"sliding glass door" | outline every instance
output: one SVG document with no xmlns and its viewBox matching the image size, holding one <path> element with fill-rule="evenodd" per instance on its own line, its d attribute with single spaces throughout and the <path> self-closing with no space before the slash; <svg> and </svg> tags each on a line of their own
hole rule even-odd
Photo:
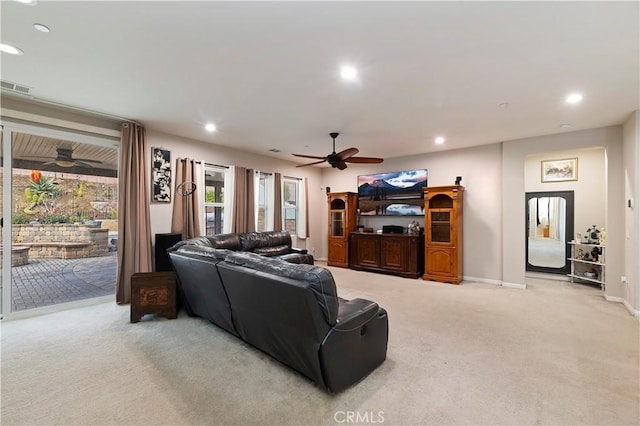
<svg viewBox="0 0 640 426">
<path fill-rule="evenodd" d="M 4 217 L 4 173 L 4 142 L 3 144 L 4 136 L 4 130 L 3 126 L 0 126 L 0 319 L 4 318 L 4 306 L 5 302 L 4 298 L 5 294 L 4 287 L 4 281 L 3 277 L 5 264 L 4 263 L 4 249 L 3 251 L 4 243 L 4 226 L 5 222 Z"/>
<path fill-rule="evenodd" d="M 84 301 L 98 297 L 112 297 L 115 291 L 117 272 L 116 244 L 117 240 L 118 194 L 117 170 L 118 164 L 118 142 L 89 136 L 5 123 L 3 134 L 3 165 L 11 164 L 10 173 L 3 173 L 2 185 L 3 191 L 2 274 L 2 303 L 4 316 L 34 310 L 55 310 L 56 305 Z"/>
</svg>

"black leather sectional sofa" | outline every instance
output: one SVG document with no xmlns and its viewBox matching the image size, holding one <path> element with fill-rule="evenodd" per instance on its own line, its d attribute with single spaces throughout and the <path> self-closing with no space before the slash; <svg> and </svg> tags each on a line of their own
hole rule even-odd
<svg viewBox="0 0 640 426">
<path fill-rule="evenodd" d="M 308 253 L 306 249 L 301 249 L 293 248 L 291 237 L 287 230 L 277 231 L 221 234 L 213 236 L 203 236 L 194 238 L 179 242 L 169 250 L 175 250 L 185 245 L 191 245 L 236 251 L 244 251 L 251 252 L 268 257 L 277 257 L 292 263 L 300 263 L 313 264 L 314 260 L 312 255 Z"/>
<path fill-rule="evenodd" d="M 190 244 L 183 244 L 168 251 L 178 277 L 184 301 L 190 314 L 203 317 L 307 377 L 329 392 L 338 392 L 360 380 L 380 365 L 386 358 L 388 331 L 387 312 L 374 302 L 362 299 L 345 300 L 338 297 L 334 280 L 328 269 L 308 264 L 294 264 L 275 257 L 266 257 L 248 252 L 238 252 Z"/>
</svg>

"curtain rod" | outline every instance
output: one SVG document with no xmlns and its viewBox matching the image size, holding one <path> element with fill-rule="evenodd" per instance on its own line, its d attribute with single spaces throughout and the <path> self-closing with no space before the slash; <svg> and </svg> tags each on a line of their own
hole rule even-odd
<svg viewBox="0 0 640 426">
<path fill-rule="evenodd" d="M 299 180 L 299 181 L 303 180 L 303 178 L 288 176 L 283 176 L 283 178 L 292 179 Z"/>
<path fill-rule="evenodd" d="M 219 167 L 228 169 L 229 167 L 229 166 L 203 162 L 201 161 L 195 160 L 194 162 L 197 164 L 203 164 L 207 166 Z M 182 162 L 184 162 L 188 159 L 184 158 L 181 158 L 180 161 Z"/>
</svg>

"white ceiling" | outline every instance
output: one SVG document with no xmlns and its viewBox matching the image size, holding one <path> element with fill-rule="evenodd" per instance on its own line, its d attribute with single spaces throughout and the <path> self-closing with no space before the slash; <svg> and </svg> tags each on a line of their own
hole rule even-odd
<svg viewBox="0 0 640 426">
<path fill-rule="evenodd" d="M 328 132 L 339 131 L 337 151 L 353 146 L 360 148 L 360 155 L 389 158 L 623 123 L 632 111 L 639 109 L 639 2 L 112 2 L 86 1 L 54 2 L 41 0 L 33 7 L 10 1 L 1 1 L 1 39 L 24 50 L 22 57 L 2 54 L 1 79 L 31 87 L 34 97 L 136 120 L 155 130 L 300 162 L 291 153 L 326 155 L 332 150 Z M 348 63 L 360 69 L 359 83 L 349 85 L 339 78 L 339 66 Z M 584 93 L 584 102 L 573 107 L 564 103 L 565 96 L 575 90 Z M 210 120 L 220 129 L 211 135 L 202 128 Z M 50 26 L 48 35 L 34 30 L 34 22 Z M 448 138 L 443 146 L 435 146 L 432 139 L 439 134 Z M 565 122 L 572 125 L 567 130 L 558 127 Z M 278 155 L 267 151 L 272 148 L 283 151 Z M 497 106 L 508 101 L 507 109 Z"/>
</svg>

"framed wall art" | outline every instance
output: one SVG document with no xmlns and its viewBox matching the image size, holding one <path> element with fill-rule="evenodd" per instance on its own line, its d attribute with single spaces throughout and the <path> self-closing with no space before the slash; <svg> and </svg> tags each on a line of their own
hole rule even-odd
<svg viewBox="0 0 640 426">
<path fill-rule="evenodd" d="M 541 182 L 551 182 L 574 181 L 578 180 L 578 158 L 568 158 L 570 159 L 546 160 L 541 160 Z"/>
<path fill-rule="evenodd" d="M 171 155 L 169 150 L 154 147 L 152 150 L 152 201 L 154 202 L 171 203 Z"/>
</svg>

